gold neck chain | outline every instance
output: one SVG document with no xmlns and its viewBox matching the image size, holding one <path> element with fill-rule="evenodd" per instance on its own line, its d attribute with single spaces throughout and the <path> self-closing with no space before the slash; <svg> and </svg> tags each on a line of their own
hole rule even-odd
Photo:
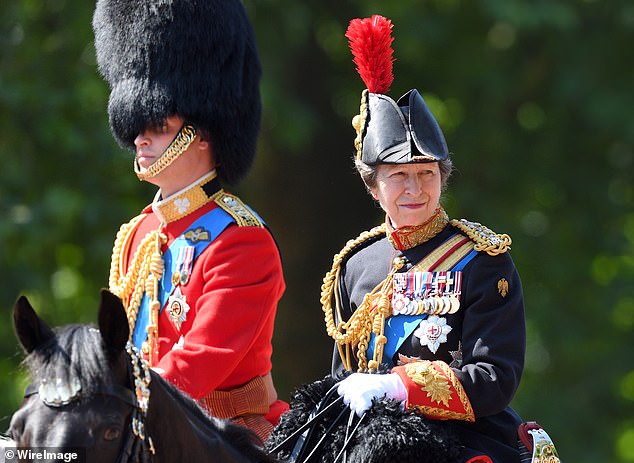
<svg viewBox="0 0 634 463">
<path fill-rule="evenodd" d="M 449 217 L 440 204 L 435 211 L 433 216 L 426 222 L 420 225 L 403 227 L 395 229 L 391 227 L 390 221 L 389 217 L 386 217 L 387 238 L 394 248 L 402 251 L 410 249 L 419 245 L 429 240 L 437 235 L 445 228 L 449 221 Z"/>
</svg>

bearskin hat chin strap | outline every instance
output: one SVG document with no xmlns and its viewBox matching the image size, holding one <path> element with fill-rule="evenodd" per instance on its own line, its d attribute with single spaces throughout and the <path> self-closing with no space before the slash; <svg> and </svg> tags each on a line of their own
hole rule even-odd
<svg viewBox="0 0 634 463">
<path fill-rule="evenodd" d="M 187 150 L 196 137 L 196 130 L 194 126 L 185 123 L 174 139 L 161 155 L 151 166 L 144 170 L 140 166 L 136 157 L 134 161 L 134 169 L 137 176 L 141 181 L 146 181 L 154 177 L 171 165 L 181 154 Z"/>
</svg>

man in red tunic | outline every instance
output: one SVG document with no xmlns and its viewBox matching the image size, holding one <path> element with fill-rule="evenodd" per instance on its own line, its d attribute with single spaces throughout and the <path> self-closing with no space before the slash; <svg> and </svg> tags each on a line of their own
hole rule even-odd
<svg viewBox="0 0 634 463">
<path fill-rule="evenodd" d="M 222 185 L 234 183 L 247 173 L 254 157 L 260 119 L 259 64 L 253 32 L 240 0 L 137 0 L 133 2 L 98 0 L 93 21 L 98 65 L 111 90 L 108 108 L 111 130 L 119 143 L 135 152 L 134 169 L 139 179 L 160 187 L 153 201 L 136 217 L 121 227 L 114 244 L 109 282 L 110 290 L 124 301 L 132 334 L 131 339 L 158 373 L 198 401 L 214 416 L 228 418 L 252 428 L 263 441 L 288 405 L 278 400 L 271 376 L 272 335 L 277 304 L 285 288 L 279 251 L 271 234 L 260 217 L 235 196 L 225 191 Z"/>
</svg>

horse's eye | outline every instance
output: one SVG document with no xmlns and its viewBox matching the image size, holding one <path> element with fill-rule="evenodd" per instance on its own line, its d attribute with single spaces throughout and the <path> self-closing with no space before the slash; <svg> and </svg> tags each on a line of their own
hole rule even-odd
<svg viewBox="0 0 634 463">
<path fill-rule="evenodd" d="M 109 427 L 105 430 L 104 435 L 104 439 L 108 441 L 111 441 L 119 438 L 121 434 L 121 432 L 120 428 L 116 427 Z"/>
</svg>

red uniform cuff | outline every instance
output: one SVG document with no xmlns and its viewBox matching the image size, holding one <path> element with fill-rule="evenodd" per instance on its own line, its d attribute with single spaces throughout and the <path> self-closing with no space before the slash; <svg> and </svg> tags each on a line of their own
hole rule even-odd
<svg viewBox="0 0 634 463">
<path fill-rule="evenodd" d="M 417 411 L 432 419 L 451 419 L 475 422 L 475 416 L 470 402 L 462 385 L 451 368 L 443 361 L 420 361 L 396 367 L 391 372 L 398 374 L 403 382 L 407 391 L 406 407 Z"/>
</svg>

